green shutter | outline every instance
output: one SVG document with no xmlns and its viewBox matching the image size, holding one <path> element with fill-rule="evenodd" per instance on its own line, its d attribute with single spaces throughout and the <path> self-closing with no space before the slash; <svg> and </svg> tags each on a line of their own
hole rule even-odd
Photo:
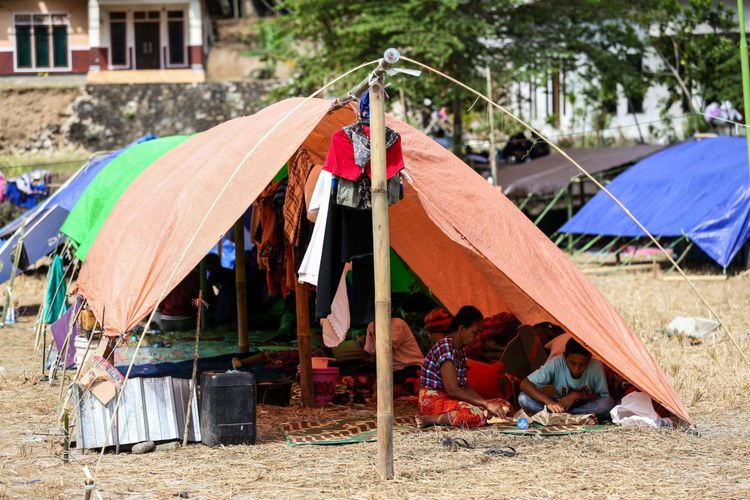
<svg viewBox="0 0 750 500">
<path fill-rule="evenodd" d="M 54 26 L 53 31 L 54 67 L 68 67 L 68 47 L 67 26 Z"/>
<path fill-rule="evenodd" d="M 49 67 L 50 62 L 49 57 L 49 34 L 47 26 L 36 25 L 34 26 L 35 42 L 36 67 L 39 68 Z"/>
<path fill-rule="evenodd" d="M 19 25 L 15 26 L 16 36 L 16 46 L 17 68 L 30 68 L 32 64 L 31 57 L 31 35 L 30 26 Z"/>
</svg>

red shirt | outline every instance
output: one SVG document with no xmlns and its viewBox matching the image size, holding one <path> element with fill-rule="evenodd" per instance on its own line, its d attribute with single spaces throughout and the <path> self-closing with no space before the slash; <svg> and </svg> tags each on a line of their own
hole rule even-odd
<svg viewBox="0 0 750 500">
<path fill-rule="evenodd" d="M 340 129 L 333 134 L 327 156 L 324 164 L 322 168 L 338 176 L 349 180 L 356 181 L 361 176 L 361 168 L 355 163 L 354 156 L 354 146 L 344 130 Z M 386 168 L 387 178 L 389 179 L 404 168 L 404 163 L 400 136 L 396 141 L 386 152 Z M 365 168 L 367 175 L 371 178 L 370 166 L 370 162 L 368 162 Z M 370 127 L 363 126 L 366 136 L 370 137 Z"/>
</svg>

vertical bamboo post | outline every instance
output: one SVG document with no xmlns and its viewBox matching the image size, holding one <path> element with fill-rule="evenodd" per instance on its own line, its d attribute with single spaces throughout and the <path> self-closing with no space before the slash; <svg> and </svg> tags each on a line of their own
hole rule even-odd
<svg viewBox="0 0 750 500">
<path fill-rule="evenodd" d="M 390 274 L 390 254 L 386 167 L 385 123 L 384 83 L 382 76 L 371 81 L 370 90 L 370 109 L 372 186 L 372 202 L 375 290 L 376 357 L 377 375 L 377 426 L 378 448 L 378 469 L 383 479 L 392 479 L 394 475 L 393 452 L 393 381 L 391 327 L 390 309 L 391 305 Z"/>
<path fill-rule="evenodd" d="M 244 225 L 241 217 L 234 225 L 235 253 L 235 278 L 236 288 L 237 310 L 238 348 L 241 353 L 249 352 L 248 329 L 247 293 L 246 286 L 246 272 L 245 259 L 244 236 Z"/>
<path fill-rule="evenodd" d="M 18 241 L 16 245 L 8 289 L 5 304 L 2 315 L 2 320 L 0 326 L 5 327 L 7 316 L 9 311 L 12 306 L 12 293 L 15 279 L 18 269 L 23 248 L 23 243 L 25 234 L 26 220 L 24 219 L 21 226 Z"/>
<path fill-rule="evenodd" d="M 567 214 L 567 221 L 571 221 L 573 214 L 573 183 L 574 182 L 570 181 L 567 186 L 567 198 L 566 202 Z M 573 248 L 573 236 L 570 232 L 568 235 L 567 250 L 568 252 L 572 252 Z"/>
<path fill-rule="evenodd" d="M 493 182 L 493 186 L 498 186 L 498 177 L 496 155 L 496 150 L 494 128 L 494 107 L 488 104 L 489 139 L 489 160 Z M 492 89 L 491 70 L 489 66 L 486 69 L 487 96 L 494 101 L 492 94 Z"/>
<path fill-rule="evenodd" d="M 311 346 L 309 322 L 309 313 L 308 290 L 305 284 L 297 282 L 295 286 L 296 313 L 297 333 L 300 367 L 300 375 L 303 405 L 309 407 L 314 407 L 314 392 L 312 376 Z"/>
<path fill-rule="evenodd" d="M 744 4 L 743 0 L 737 0 L 737 4 L 740 35 L 740 48 L 741 68 L 743 87 L 744 111 L 745 123 L 747 124 L 750 119 L 750 62 L 748 59 L 748 46 L 745 28 Z M 750 169 L 750 128 L 745 127 L 748 153 L 748 165 Z"/>
</svg>

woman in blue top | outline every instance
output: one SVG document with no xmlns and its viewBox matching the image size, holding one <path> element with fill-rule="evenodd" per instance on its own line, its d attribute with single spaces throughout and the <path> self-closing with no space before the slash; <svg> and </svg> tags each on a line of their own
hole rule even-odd
<svg viewBox="0 0 750 500">
<path fill-rule="evenodd" d="M 609 413 L 615 403 L 609 395 L 605 373 L 601 361 L 593 360 L 591 353 L 572 337 L 567 343 L 563 356 L 555 356 L 521 382 L 518 402 L 523 409 L 533 414 L 543 410 L 546 405 L 548 411 L 555 413 L 594 414 L 601 420 L 609 417 Z M 554 385 L 556 396 L 550 397 L 541 390 L 546 385 Z"/>
</svg>

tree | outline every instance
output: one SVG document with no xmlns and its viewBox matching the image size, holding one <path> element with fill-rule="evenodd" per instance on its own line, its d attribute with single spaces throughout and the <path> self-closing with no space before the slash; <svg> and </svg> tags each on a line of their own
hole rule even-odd
<svg viewBox="0 0 750 500">
<path fill-rule="evenodd" d="M 287 0 L 282 5 L 289 13 L 274 20 L 297 40 L 306 40 L 295 58 L 296 68 L 294 80 L 280 91 L 295 95 L 308 93 L 333 77 L 363 62 L 381 57 L 386 48 L 394 46 L 410 57 L 437 68 L 464 82 L 479 85 L 483 80 L 484 67 L 498 60 L 486 41 L 494 39 L 495 27 L 518 0 L 406 0 L 398 2 L 378 2 L 358 0 Z M 461 115 L 466 94 L 448 82 L 426 75 L 419 78 L 407 77 L 390 79 L 393 91 L 403 90 L 410 102 L 422 102 L 426 96 L 438 106 L 446 106 L 454 110 L 454 148 L 461 149 Z M 359 73 L 342 82 L 334 91 L 339 93 L 361 79 L 363 75 Z"/>
</svg>

